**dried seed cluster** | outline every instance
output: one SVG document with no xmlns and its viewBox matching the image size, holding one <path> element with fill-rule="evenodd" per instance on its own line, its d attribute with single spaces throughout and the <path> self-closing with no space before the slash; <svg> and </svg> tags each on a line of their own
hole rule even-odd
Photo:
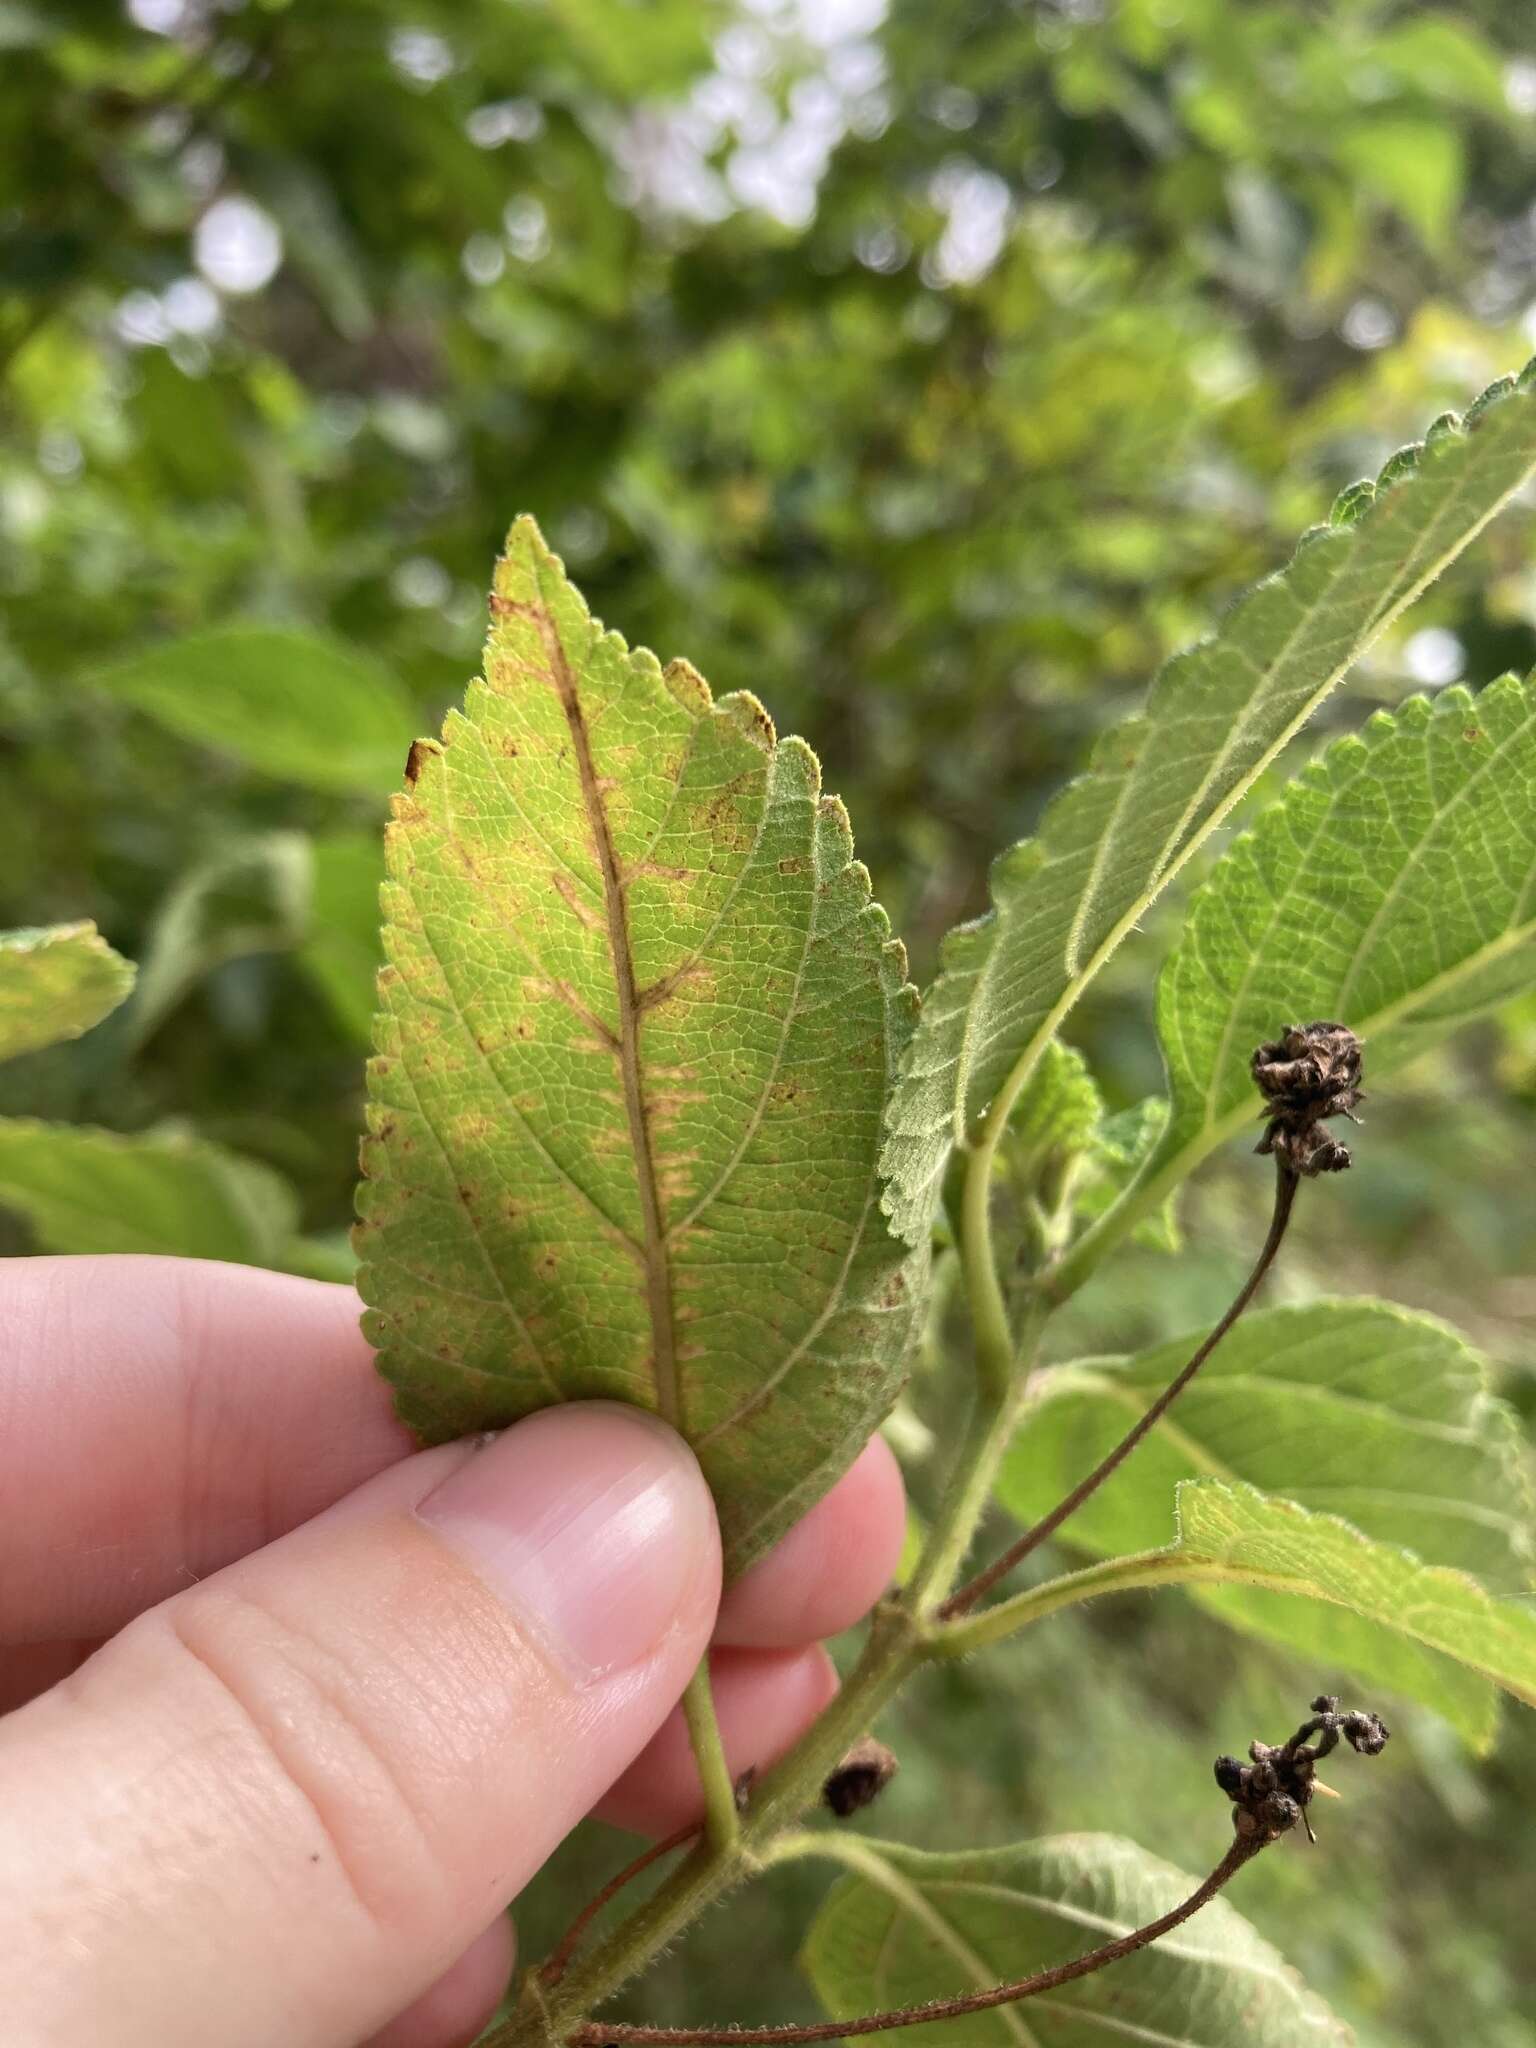
<svg viewBox="0 0 1536 2048">
<path fill-rule="evenodd" d="M 1278 1040 L 1258 1047 L 1251 1061 L 1252 1077 L 1265 1099 L 1266 1128 L 1256 1151 L 1273 1155 L 1298 1175 L 1307 1177 L 1347 1169 L 1352 1161 L 1348 1148 L 1321 1128 L 1322 1120 L 1342 1115 L 1358 1123 L 1353 1111 L 1364 1098 L 1358 1085 L 1362 1070 L 1362 1042 L 1344 1024 L 1320 1020 L 1305 1026 L 1289 1026 Z"/>
<path fill-rule="evenodd" d="M 1357 1710 L 1341 1713 L 1336 1696 L 1319 1696 L 1311 1702 L 1312 1715 L 1284 1745 L 1272 1746 L 1256 1740 L 1249 1747 L 1251 1762 L 1245 1765 L 1229 1755 L 1217 1758 L 1214 1768 L 1217 1783 L 1234 1804 L 1233 1825 L 1238 1835 L 1272 1841 L 1303 1820 L 1310 1838 L 1314 1838 L 1307 1810 L 1316 1789 L 1316 1762 L 1336 1748 L 1341 1737 L 1361 1755 L 1379 1755 L 1390 1736 L 1377 1714 Z"/>
</svg>

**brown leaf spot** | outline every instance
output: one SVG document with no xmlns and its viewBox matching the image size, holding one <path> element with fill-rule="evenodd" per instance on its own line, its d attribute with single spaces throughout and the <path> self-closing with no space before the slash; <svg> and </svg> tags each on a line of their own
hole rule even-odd
<svg viewBox="0 0 1536 2048">
<path fill-rule="evenodd" d="M 404 779 L 407 787 L 414 787 L 423 766 L 428 758 L 442 753 L 442 747 L 435 741 L 423 738 L 413 740 L 408 751 L 404 772 Z"/>
<path fill-rule="evenodd" d="M 1466 742 L 1474 742 L 1483 738 L 1483 734 L 1480 728 L 1474 726 L 1464 729 L 1462 737 Z"/>
</svg>

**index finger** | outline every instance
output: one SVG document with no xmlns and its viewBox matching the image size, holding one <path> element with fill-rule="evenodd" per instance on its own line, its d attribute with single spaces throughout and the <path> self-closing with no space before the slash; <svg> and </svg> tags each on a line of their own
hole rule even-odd
<svg viewBox="0 0 1536 2048">
<path fill-rule="evenodd" d="M 357 1296 L 347 1287 L 219 1262 L 118 1255 L 0 1261 L 0 1500 L 5 1503 L 6 1538 L 0 1549 L 0 1643 L 107 1635 L 151 1604 L 306 1521 L 413 1448 L 359 1329 Z"/>
</svg>

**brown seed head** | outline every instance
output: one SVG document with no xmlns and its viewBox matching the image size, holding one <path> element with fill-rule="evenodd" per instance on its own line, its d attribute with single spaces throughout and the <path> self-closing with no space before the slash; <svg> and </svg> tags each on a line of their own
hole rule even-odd
<svg viewBox="0 0 1536 2048">
<path fill-rule="evenodd" d="M 1346 1025 L 1321 1020 L 1305 1026 L 1290 1026 L 1277 1041 L 1261 1045 L 1253 1055 L 1250 1071 L 1265 1101 L 1266 1128 L 1256 1151 L 1275 1154 L 1292 1171 L 1306 1177 L 1346 1169 L 1351 1162 L 1350 1150 L 1320 1127 L 1324 1119 L 1342 1115 L 1355 1122 L 1354 1109 L 1364 1098 L 1358 1085 L 1362 1069 L 1362 1043 Z"/>
</svg>

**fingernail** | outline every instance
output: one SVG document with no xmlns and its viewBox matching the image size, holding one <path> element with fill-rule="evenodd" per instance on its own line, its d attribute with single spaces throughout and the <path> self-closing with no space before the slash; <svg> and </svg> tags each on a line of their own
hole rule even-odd
<svg viewBox="0 0 1536 2048">
<path fill-rule="evenodd" d="M 472 1564 L 579 1685 L 628 1667 L 651 1653 L 695 1599 L 711 1598 L 718 1575 L 718 1542 L 710 1496 L 692 1454 L 670 1428 L 635 1409 L 595 1402 L 545 1410 L 513 1427 L 457 1468 L 417 1509 L 418 1516 Z"/>
</svg>

